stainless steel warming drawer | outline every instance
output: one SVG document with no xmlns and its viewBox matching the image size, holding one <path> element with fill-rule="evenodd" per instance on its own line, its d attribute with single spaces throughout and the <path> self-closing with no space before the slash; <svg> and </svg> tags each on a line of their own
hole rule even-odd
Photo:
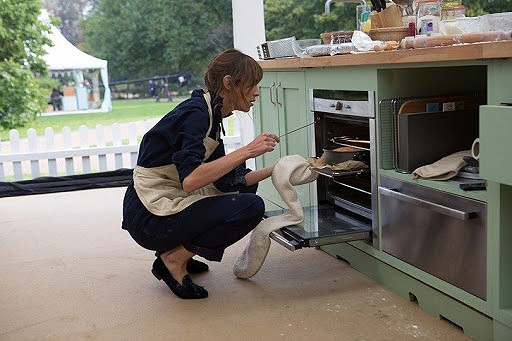
<svg viewBox="0 0 512 341">
<path fill-rule="evenodd" d="M 468 292 L 485 300 L 486 296 L 486 203 L 439 191 L 427 187 L 382 176 L 379 189 L 380 203 L 380 219 L 382 230 L 382 250 L 404 261 Z"/>
</svg>

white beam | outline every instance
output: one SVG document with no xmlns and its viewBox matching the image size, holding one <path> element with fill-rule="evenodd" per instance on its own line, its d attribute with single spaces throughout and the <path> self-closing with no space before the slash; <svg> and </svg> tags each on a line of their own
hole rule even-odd
<svg viewBox="0 0 512 341">
<path fill-rule="evenodd" d="M 234 47 L 246 54 L 253 57 L 254 59 L 258 59 L 257 46 L 265 41 L 264 9 L 263 0 L 232 0 L 233 16 L 233 25 Z M 240 113 L 236 116 L 240 119 L 240 132 L 242 145 L 246 145 L 254 139 L 253 114 L 252 109 L 248 114 Z M 253 159 L 247 161 L 247 166 L 252 169 L 255 169 L 255 163 Z"/>
</svg>

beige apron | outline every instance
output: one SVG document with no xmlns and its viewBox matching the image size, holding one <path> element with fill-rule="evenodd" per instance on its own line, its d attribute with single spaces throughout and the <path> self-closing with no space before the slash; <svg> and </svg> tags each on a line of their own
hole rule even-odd
<svg viewBox="0 0 512 341">
<path fill-rule="evenodd" d="M 229 194 L 220 191 L 210 184 L 190 193 L 186 193 L 183 189 L 179 180 L 178 172 L 175 165 L 165 165 L 165 166 L 146 168 L 139 166 L 135 167 L 133 173 L 134 187 L 138 196 L 146 208 L 152 213 L 159 216 L 171 215 L 179 212 L 193 203 L 210 196 L 215 196 Z M 213 114 L 210 101 L 211 97 L 209 93 L 205 93 L 204 98 L 208 106 L 209 116 L 209 127 L 206 136 L 203 140 L 203 144 L 206 150 L 204 160 L 208 159 L 220 142 L 209 137 L 213 122 Z"/>
</svg>

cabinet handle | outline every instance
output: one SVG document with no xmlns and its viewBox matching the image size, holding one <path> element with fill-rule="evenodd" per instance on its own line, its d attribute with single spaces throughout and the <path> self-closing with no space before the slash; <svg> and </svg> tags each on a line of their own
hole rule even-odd
<svg viewBox="0 0 512 341">
<path fill-rule="evenodd" d="M 276 101 L 277 105 L 283 106 L 282 105 L 279 101 L 278 96 L 278 88 L 281 87 L 281 83 L 278 83 L 276 87 Z"/>
<path fill-rule="evenodd" d="M 390 189 L 382 187 L 378 188 L 380 194 L 388 196 L 393 198 L 399 200 L 424 208 L 461 220 L 466 220 L 477 217 L 477 212 L 467 212 L 459 210 L 449 207 L 434 203 L 427 200 L 422 199 L 407 195 L 399 192 L 395 189 Z"/>
<path fill-rule="evenodd" d="M 275 81 L 270 87 L 270 101 L 275 107 L 276 105 L 276 103 L 273 99 L 273 95 L 274 89 L 273 89 L 275 86 Z"/>
</svg>

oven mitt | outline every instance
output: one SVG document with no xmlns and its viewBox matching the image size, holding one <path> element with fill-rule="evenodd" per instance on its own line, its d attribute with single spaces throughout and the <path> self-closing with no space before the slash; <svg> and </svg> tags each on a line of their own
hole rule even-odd
<svg viewBox="0 0 512 341">
<path fill-rule="evenodd" d="M 274 166 L 271 178 L 274 186 L 289 209 L 287 212 L 281 215 L 267 218 L 261 221 L 252 232 L 248 243 L 246 247 L 235 262 L 233 271 L 236 277 L 243 279 L 250 278 L 258 272 L 262 265 L 266 257 L 270 247 L 270 233 L 282 227 L 298 224 L 303 221 L 304 215 L 301 203 L 293 186 L 309 183 L 317 179 L 319 174 L 310 170 L 310 163 L 303 157 L 299 155 L 289 155 L 279 159 Z"/>
<path fill-rule="evenodd" d="M 471 155 L 471 151 L 469 150 L 454 153 L 439 160 L 433 163 L 428 165 L 422 166 L 413 171 L 412 176 L 413 179 L 422 178 L 432 180 L 447 180 L 451 178 L 455 177 L 462 168 L 467 165 L 463 158 Z"/>
</svg>

